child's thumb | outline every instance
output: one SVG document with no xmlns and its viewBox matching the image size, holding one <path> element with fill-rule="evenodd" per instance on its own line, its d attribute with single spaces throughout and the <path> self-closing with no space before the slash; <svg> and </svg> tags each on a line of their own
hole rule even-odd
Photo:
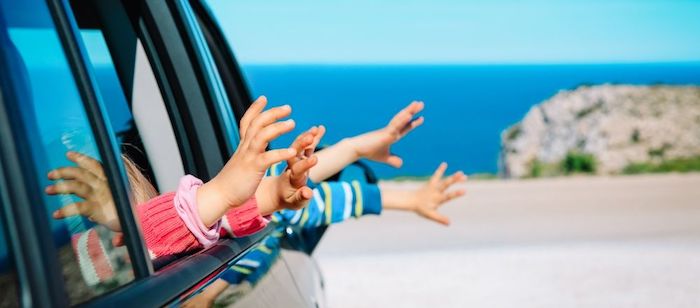
<svg viewBox="0 0 700 308">
<path fill-rule="evenodd" d="M 403 162 L 403 161 L 400 157 L 395 155 L 392 155 L 387 158 L 386 163 L 391 166 L 396 168 L 400 168 L 402 166 Z"/>
<path fill-rule="evenodd" d="M 308 187 L 303 187 L 301 188 L 296 190 L 294 194 L 291 199 L 291 206 L 295 209 L 300 209 L 304 207 L 308 204 L 310 199 L 312 198 L 313 194 L 312 190 Z"/>
</svg>

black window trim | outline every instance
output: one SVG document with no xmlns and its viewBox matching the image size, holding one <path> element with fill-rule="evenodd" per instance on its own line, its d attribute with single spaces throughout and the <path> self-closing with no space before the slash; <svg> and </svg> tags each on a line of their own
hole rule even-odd
<svg viewBox="0 0 700 308">
<path fill-rule="evenodd" d="M 172 27 L 172 19 L 168 14 L 168 9 L 165 3 L 150 4 L 140 1 L 104 0 L 70 0 L 74 10 L 81 15 L 78 20 L 82 29 L 100 29 L 109 50 L 118 77 L 127 98 L 131 102 L 135 66 L 136 40 L 140 41 L 156 81 L 173 129 L 183 166 L 185 172 L 206 180 L 212 177 L 223 164 L 223 158 L 217 157 L 218 151 L 201 151 L 213 144 L 218 146 L 217 140 L 212 137 L 215 131 L 209 120 L 209 113 L 201 104 L 193 103 L 204 99 L 197 82 L 192 82 L 193 70 L 189 57 L 184 51 L 178 31 Z"/>
<path fill-rule="evenodd" d="M 189 54 L 198 79 L 202 84 L 202 88 L 206 97 L 204 101 L 210 113 L 213 114 L 212 119 L 214 124 L 218 127 L 217 132 L 217 136 L 223 156 L 227 157 L 233 153 L 237 147 L 239 138 L 238 133 L 238 123 L 235 118 L 232 108 L 230 114 L 234 119 L 226 119 L 230 115 L 222 109 L 231 107 L 227 94 L 224 90 L 219 88 L 219 80 L 211 80 L 214 78 L 211 74 L 219 74 L 218 70 L 212 62 L 211 66 L 207 61 L 211 56 L 206 42 L 200 33 L 199 24 L 189 18 L 194 12 L 187 0 L 172 0 L 170 7 L 176 24 L 180 31 L 185 45 Z M 225 123 L 227 120 L 232 122 L 235 136 L 232 136 Z M 199 46 L 200 43 L 205 46 Z M 223 107 L 224 103 L 228 105 Z"/>
<path fill-rule="evenodd" d="M 243 76 L 242 71 L 231 48 L 231 42 L 229 42 L 207 3 L 202 0 L 190 0 L 190 3 L 195 13 L 195 15 L 204 35 L 216 65 L 230 103 L 238 122 L 252 102 L 252 98 L 247 84 Z"/>
<path fill-rule="evenodd" d="M 168 1 L 156 0 L 147 0 L 142 2 L 136 27 L 140 39 L 152 65 L 158 82 L 161 87 L 165 86 L 171 93 L 164 97 L 169 113 L 178 113 L 173 122 L 178 142 L 182 142 L 181 136 L 187 136 L 190 154 L 195 166 L 185 165 L 185 171 L 194 175 L 205 181 L 214 177 L 223 166 L 228 157 L 221 148 L 220 138 L 215 125 L 216 119 L 207 107 L 207 100 L 211 99 L 202 86 L 202 77 L 193 63 L 185 40 L 177 27 L 177 18 L 174 16 Z"/>
<path fill-rule="evenodd" d="M 27 133 L 16 120 L 21 118 L 17 106 L 21 103 L 20 94 L 14 92 L 20 87 L 22 82 L 11 70 L 9 59 L 12 50 L 0 48 L 0 89 L 0 152 L 0 196 L 6 234 L 16 269 L 18 281 L 18 298 L 22 306 L 48 307 L 52 305 L 68 306 L 68 302 L 58 259 L 58 254 L 52 242 L 45 240 L 51 237 L 50 223 L 44 209 L 30 205 L 44 203 L 36 192 L 41 191 L 37 184 L 37 176 L 33 162 L 22 157 L 31 157 L 31 151 L 26 141 Z M 0 40 L 8 40 L 6 33 L 0 33 Z M 5 27 L 0 17 L 0 31 L 4 32 Z"/>
<path fill-rule="evenodd" d="M 228 268 L 230 264 L 237 261 L 266 236 L 272 233 L 275 227 L 273 223 L 264 229 L 250 236 L 242 238 L 220 240 L 217 244 L 205 250 L 179 260 L 163 268 L 148 278 L 137 281 L 125 287 L 91 301 L 85 307 L 110 307 L 120 305 L 135 305 L 139 307 L 152 307 L 168 305 L 185 298 L 197 291 L 203 281 L 206 282 L 218 277 L 218 275 Z"/>
</svg>

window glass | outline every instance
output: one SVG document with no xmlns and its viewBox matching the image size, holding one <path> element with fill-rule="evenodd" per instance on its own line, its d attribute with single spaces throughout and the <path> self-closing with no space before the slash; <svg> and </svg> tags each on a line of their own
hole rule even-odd
<svg viewBox="0 0 700 308">
<path fill-rule="evenodd" d="M 145 52 L 139 41 L 128 41 L 121 37 L 116 44 L 122 44 L 116 52 L 134 53 L 132 57 L 126 56 L 131 62 L 118 64 L 124 66 L 132 66 L 124 70 L 134 74 L 127 76 L 120 76 L 116 66 L 113 58 L 106 40 L 112 32 L 89 28 L 80 29 L 81 37 L 86 48 L 92 69 L 95 73 L 96 81 L 102 95 L 108 118 L 115 132 L 122 151 L 122 161 L 125 165 L 132 194 L 138 207 L 158 195 L 159 191 L 166 192 L 175 190 L 181 178 L 185 175 L 177 141 L 160 90 Z M 183 257 L 186 253 L 158 257 L 152 260 L 154 268 L 158 270 L 166 265 Z M 76 10 L 78 19 L 87 17 L 80 15 L 81 10 Z M 127 86 L 120 82 L 120 78 L 127 80 Z M 119 29 L 119 31 L 129 31 L 129 29 Z"/>
<path fill-rule="evenodd" d="M 96 77 L 97 84 L 102 95 L 108 118 L 121 146 L 123 157 L 130 180 L 131 188 L 135 195 L 138 204 L 156 196 L 156 185 L 154 173 L 149 162 L 147 152 L 130 108 L 132 105 L 127 102 L 126 94 L 122 89 L 115 67 L 113 63 L 101 30 L 90 30 L 82 29 L 80 33 L 88 53 L 89 59 Z M 135 181 L 135 175 L 147 181 Z M 138 170 L 140 174 L 132 173 Z"/>
<path fill-rule="evenodd" d="M 81 36 L 86 47 L 107 112 L 108 117 L 120 143 L 132 187 L 139 203 L 149 199 L 137 197 L 152 197 L 153 192 L 159 190 L 165 192 L 175 190 L 179 180 L 185 173 L 178 145 L 170 118 L 149 61 L 140 41 L 126 41 L 120 38 L 117 44 L 123 44 L 121 52 L 132 52 L 134 57 L 127 57 L 134 62 L 121 64 L 132 68 L 125 70 L 134 74 L 129 76 L 119 76 L 105 39 L 105 32 L 99 29 L 81 29 Z M 131 88 L 125 89 L 119 78 L 127 81 Z M 135 185 L 134 176 L 143 177 L 139 185 Z M 81 11 L 77 10 L 76 19 L 87 18 L 80 15 Z M 131 29 L 119 29 L 126 32 Z M 139 174 L 132 172 L 138 170 Z"/>
<path fill-rule="evenodd" d="M 42 196 L 43 204 L 35 205 L 43 208 L 51 222 L 52 239 L 57 249 L 71 305 L 82 302 L 133 280 L 133 274 L 125 247 L 119 245 L 120 227 L 108 183 L 103 172 L 93 133 L 70 67 L 45 2 L 37 0 L 25 1 L 1 1 L 0 11 L 7 26 L 10 40 L 4 48 L 15 49 L 24 67 L 28 101 L 20 105 L 23 127 L 30 140 L 31 157 L 40 187 L 47 189 L 35 193 Z"/>
</svg>

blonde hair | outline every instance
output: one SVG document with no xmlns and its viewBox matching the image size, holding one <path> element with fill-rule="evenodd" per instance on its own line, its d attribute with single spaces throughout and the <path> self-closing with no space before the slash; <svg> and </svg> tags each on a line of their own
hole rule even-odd
<svg viewBox="0 0 700 308">
<path fill-rule="evenodd" d="M 141 169 L 127 156 L 125 154 L 121 154 L 124 163 L 127 174 L 128 179 L 131 189 L 133 195 L 137 205 L 144 203 L 158 195 L 158 193 L 154 187 L 149 181 L 143 174 Z"/>
</svg>

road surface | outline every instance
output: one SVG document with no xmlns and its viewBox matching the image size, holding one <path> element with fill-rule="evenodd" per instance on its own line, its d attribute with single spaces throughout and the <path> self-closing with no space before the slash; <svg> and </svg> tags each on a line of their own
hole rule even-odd
<svg viewBox="0 0 700 308">
<path fill-rule="evenodd" d="M 423 220 L 409 213 L 385 212 L 381 218 L 369 217 L 333 226 L 323 239 L 315 255 L 325 276 L 328 302 L 333 308 L 354 307 L 700 307 L 700 174 L 615 177 L 586 177 L 513 181 L 479 181 L 465 184 L 468 196 L 446 205 L 443 212 L 451 217 L 452 225 L 447 228 Z M 394 183 L 395 188 L 411 188 L 417 183 Z"/>
</svg>

